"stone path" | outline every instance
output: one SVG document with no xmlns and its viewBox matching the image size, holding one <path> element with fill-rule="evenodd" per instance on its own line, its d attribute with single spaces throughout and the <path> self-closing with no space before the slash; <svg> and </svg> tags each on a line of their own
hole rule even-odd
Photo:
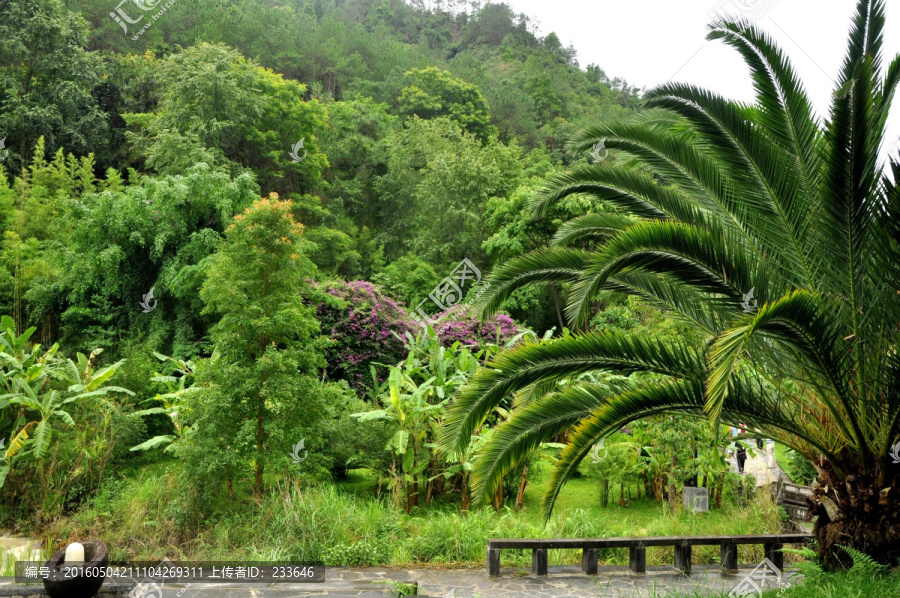
<svg viewBox="0 0 900 598">
<path fill-rule="evenodd" d="M 696 596 L 726 596 L 753 568 L 742 568 L 739 575 L 722 575 L 718 566 L 693 566 L 693 576 L 686 577 L 670 567 L 649 567 L 645 575 L 634 575 L 625 567 L 601 567 L 598 576 L 585 576 L 577 566 L 550 567 L 550 575 L 538 578 L 515 569 L 503 569 L 499 578 L 489 579 L 484 571 L 460 570 L 393 570 L 372 568 L 343 570 L 339 572 L 344 579 L 370 578 L 374 575 L 409 581 L 418 580 L 419 595 L 444 598 L 560 598 L 564 597 L 581 598 L 609 597 L 613 598 L 662 597 L 677 592 L 690 594 L 692 598 Z M 789 580 L 792 572 L 784 572 L 785 581 Z"/>
<path fill-rule="evenodd" d="M 333 598 L 382 598 L 395 595 L 392 585 L 376 582 L 390 580 L 418 584 L 418 596 L 437 598 L 653 598 L 669 596 L 676 592 L 688 593 L 692 598 L 727 596 L 752 569 L 745 566 L 738 575 L 722 575 L 718 566 L 694 566 L 692 577 L 685 577 L 670 567 L 649 567 L 645 575 L 634 575 L 624 567 L 601 567 L 599 576 L 586 576 L 575 566 L 551 567 L 549 576 L 538 578 L 516 569 L 504 569 L 500 578 L 489 579 L 484 570 L 452 570 L 369 568 L 326 568 L 326 582 L 314 584 L 197 584 L 191 585 L 165 584 L 161 591 L 147 595 L 143 598 L 304 598 L 318 596 Z M 26 590 L 16 589 L 0 580 L 0 597 L 42 597 L 40 586 L 31 586 Z M 128 596 L 135 586 L 106 586 L 98 598 L 142 598 L 138 596 Z M 784 581 L 788 582 L 795 573 L 789 570 L 784 573 Z M 776 587 L 767 583 L 766 589 Z"/>
<path fill-rule="evenodd" d="M 755 456 L 751 457 L 748 450 L 748 456 L 745 462 L 744 472 L 754 476 L 757 487 L 767 486 L 769 483 L 777 481 L 785 475 L 775 460 L 774 455 L 774 445 L 770 446 L 766 443 L 763 449 L 758 449 L 754 443 L 745 443 L 750 445 L 750 449 L 755 453 Z M 736 458 L 731 458 L 730 463 L 734 472 L 738 472 Z"/>
</svg>

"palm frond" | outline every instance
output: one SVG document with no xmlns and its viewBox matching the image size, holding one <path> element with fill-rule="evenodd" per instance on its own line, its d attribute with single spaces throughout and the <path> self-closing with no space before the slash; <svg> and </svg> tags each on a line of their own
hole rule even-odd
<svg viewBox="0 0 900 598">
<path fill-rule="evenodd" d="M 630 225 L 635 223 L 636 219 L 630 216 L 612 213 L 590 213 L 564 223 L 558 230 L 551 241 L 551 245 L 558 246 L 570 246 L 586 240 L 603 241 Z"/>
<path fill-rule="evenodd" d="M 566 248 L 554 248 L 538 250 L 514 259 L 494 270 L 490 279 L 490 286 L 475 304 L 484 317 L 494 314 L 517 289 L 533 284 L 568 283 L 577 281 L 591 253 L 586 251 Z"/>
<path fill-rule="evenodd" d="M 640 336 L 617 333 L 589 333 L 583 335 L 566 337 L 543 344 L 529 343 L 502 355 L 477 373 L 470 383 L 450 404 L 438 444 L 445 451 L 461 450 L 468 442 L 470 437 L 487 416 L 505 397 L 541 380 L 562 378 L 590 371 L 604 371 L 625 374 L 637 371 L 648 371 L 675 377 L 703 377 L 705 357 L 683 342 L 661 343 L 648 341 Z"/>
<path fill-rule="evenodd" d="M 588 263 L 583 274 L 572 290 L 566 310 L 567 317 L 576 324 L 582 324 L 590 318 L 593 298 L 612 276 L 623 271 L 637 270 L 655 273 L 665 272 L 674 281 L 701 291 L 730 297 L 736 307 L 745 293 L 756 284 L 764 294 L 763 284 L 768 278 L 763 264 L 750 262 L 754 255 L 741 250 L 740 239 L 723 231 L 713 232 L 674 222 L 639 222 L 612 238 Z"/>
<path fill-rule="evenodd" d="M 489 502 L 494 490 L 503 478 L 518 462 L 541 444 L 555 437 L 586 417 L 614 392 L 609 386 L 594 384 L 579 384 L 558 392 L 546 395 L 513 413 L 512 417 L 497 428 L 484 448 L 472 472 L 472 496 L 475 503 Z"/>
</svg>

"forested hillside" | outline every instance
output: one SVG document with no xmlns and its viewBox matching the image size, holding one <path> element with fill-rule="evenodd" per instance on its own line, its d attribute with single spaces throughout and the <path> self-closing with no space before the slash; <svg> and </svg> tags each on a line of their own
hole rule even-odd
<svg viewBox="0 0 900 598">
<path fill-rule="evenodd" d="M 539 38 L 532 23 L 503 4 L 434 6 L 391 0 L 349 2 L 162 0 L 111 4 L 105 0 L 6 0 L 0 4 L 0 325 L 6 398 L 0 404 L 0 436 L 9 447 L 0 463 L 0 521 L 26 521 L 40 526 L 81 505 L 98 491 L 108 466 L 118 473 L 145 453 L 152 462 L 174 452 L 182 459 L 165 474 L 180 488 L 167 519 L 194 526 L 226 492 L 264 494 L 272 478 L 294 469 L 286 450 L 303 438 L 312 457 L 300 466 L 308 479 L 342 479 L 350 468 L 369 467 L 408 509 L 443 492 L 466 494 L 462 456 L 439 458 L 429 449 L 385 444 L 393 433 L 408 439 L 407 421 L 397 433 L 388 422 L 355 419 L 387 398 L 401 375 L 428 401 L 446 400 L 486 358 L 523 337 L 561 336 L 566 289 L 559 285 L 523 288 L 505 301 L 505 313 L 482 322 L 470 307 L 496 265 L 549 244 L 560 223 L 602 208 L 596 199 L 575 196 L 559 202 L 545 219 L 532 219 L 529 201 L 548 175 L 591 156 L 569 154 L 565 142 L 579 126 L 621 119 L 637 111 L 639 92 L 594 64 L 584 69 L 553 32 Z M 658 313 L 619 300 L 593 325 L 629 329 L 648 322 L 666 328 Z M 428 295 L 461 264 L 484 281 L 437 305 Z M 447 485 L 428 482 L 427 497 L 405 478 L 439 466 L 457 471 Z M 419 434 L 432 434 L 442 413 L 422 406 Z M 429 318 L 443 318 L 430 338 L 414 320 L 421 301 Z M 447 374 L 429 381 L 432 366 Z"/>
<path fill-rule="evenodd" d="M 557 221 L 531 222 L 525 204 L 537 180 L 569 161 L 588 159 L 567 155 L 563 142 L 578 125 L 620 117 L 636 109 L 638 92 L 620 79 L 611 80 L 598 65 L 580 69 L 574 48 L 565 48 L 554 33 L 538 38 L 528 18 L 501 4 L 410 4 L 397 0 L 327 1 L 177 0 L 148 28 L 112 19 L 110 2 L 95 0 L 10 0 L 0 18 L 0 129 L 8 154 L 0 166 L 0 313 L 12 314 L 20 330 L 34 324 L 41 340 L 81 350 L 105 346 L 110 358 L 149 348 L 188 357 L 204 353 L 210 324 L 197 297 L 204 259 L 213 253 L 230 219 L 257 198 L 274 192 L 293 201 L 294 217 L 303 224 L 316 279 L 370 279 L 407 305 L 415 305 L 464 257 L 486 272 L 513 255 L 546 244 L 558 222 L 586 211 L 574 200 L 561 207 Z M 552 295 L 530 292 L 508 302 L 511 313 L 540 331 L 559 324 Z M 160 308 L 144 314 L 138 304 L 151 287 Z M 129 3 L 122 12 L 134 21 L 143 13 Z M 300 162 L 289 153 L 301 139 Z"/>
</svg>

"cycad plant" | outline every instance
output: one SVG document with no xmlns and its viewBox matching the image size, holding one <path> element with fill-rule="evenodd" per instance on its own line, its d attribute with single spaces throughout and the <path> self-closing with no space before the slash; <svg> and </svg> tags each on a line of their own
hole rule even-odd
<svg viewBox="0 0 900 598">
<path fill-rule="evenodd" d="M 859 0 L 828 118 L 819 120 L 789 61 L 764 32 L 745 20 L 716 20 L 708 35 L 738 50 L 751 71 L 757 97 L 752 105 L 735 102 L 687 84 L 667 84 L 646 94 L 646 109 L 633 121 L 590 127 L 576 136 L 571 149 L 585 153 L 601 139 L 623 159 L 578 167 L 553 178 L 534 202 L 535 217 L 544 216 L 553 202 L 571 194 L 589 194 L 601 202 L 605 209 L 562 225 L 552 246 L 504 265 L 493 274 L 484 313 L 493 313 L 514 290 L 528 284 L 558 284 L 568 289 L 566 315 L 575 329 L 582 330 L 603 293 L 632 294 L 703 330 L 706 342 L 665 342 L 647 335 L 584 332 L 544 345 L 527 345 L 494 359 L 451 406 L 441 442 L 444 449 L 460 449 L 493 406 L 509 394 L 550 387 L 545 382 L 585 371 L 643 372 L 629 389 L 615 394 L 588 382 L 532 400 L 496 431 L 473 472 L 473 498 L 484 500 L 519 458 L 544 439 L 571 430 L 542 505 L 547 517 L 561 488 L 594 444 L 633 420 L 660 413 L 682 414 L 745 427 L 788 445 L 811 460 L 818 472 L 815 533 L 824 558 L 836 565 L 835 543 L 852 546 L 885 561 L 900 561 L 900 466 L 890 453 L 900 438 L 900 189 L 900 163 L 894 157 L 887 168 L 879 158 L 888 114 L 900 76 L 900 56 L 882 69 L 883 0 Z"/>
</svg>

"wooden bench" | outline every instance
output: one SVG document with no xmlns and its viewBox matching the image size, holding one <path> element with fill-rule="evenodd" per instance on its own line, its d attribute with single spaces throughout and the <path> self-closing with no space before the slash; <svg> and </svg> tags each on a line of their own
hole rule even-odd
<svg viewBox="0 0 900 598">
<path fill-rule="evenodd" d="M 696 545 L 720 545 L 721 565 L 723 573 L 736 573 L 738 569 L 738 545 L 763 544 L 765 556 L 779 569 L 783 569 L 783 554 L 781 550 L 784 544 L 801 544 L 812 538 L 811 534 L 780 534 L 772 535 L 694 536 L 564 539 L 489 539 L 487 547 L 487 567 L 489 576 L 500 576 L 500 551 L 504 549 L 530 549 L 532 553 L 532 574 L 542 576 L 548 573 L 547 551 L 551 549 L 582 549 L 582 571 L 590 576 L 598 573 L 598 548 L 628 548 L 630 552 L 629 566 L 632 573 L 646 573 L 646 548 L 650 546 L 674 546 L 674 567 L 686 575 L 691 575 L 691 559 L 692 547 Z"/>
</svg>

